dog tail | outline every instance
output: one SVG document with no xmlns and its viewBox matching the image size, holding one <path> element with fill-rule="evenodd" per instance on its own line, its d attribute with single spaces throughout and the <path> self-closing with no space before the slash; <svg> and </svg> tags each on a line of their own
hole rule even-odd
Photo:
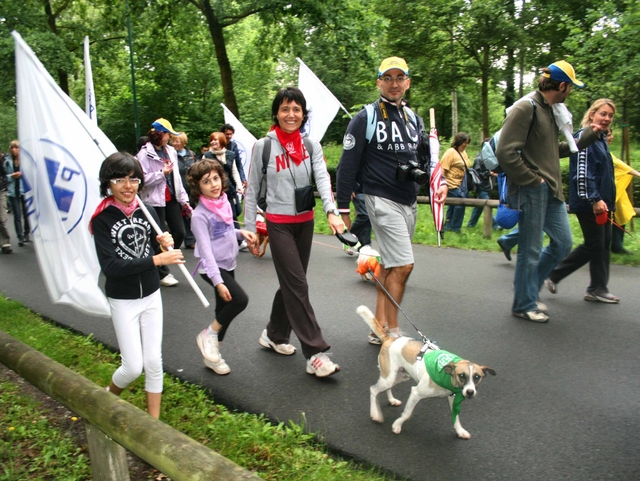
<svg viewBox="0 0 640 481">
<path fill-rule="evenodd" d="M 369 326 L 373 333 L 377 336 L 384 342 L 388 334 L 378 322 L 374 315 L 368 307 L 363 305 L 358 307 L 356 311 Z"/>
</svg>

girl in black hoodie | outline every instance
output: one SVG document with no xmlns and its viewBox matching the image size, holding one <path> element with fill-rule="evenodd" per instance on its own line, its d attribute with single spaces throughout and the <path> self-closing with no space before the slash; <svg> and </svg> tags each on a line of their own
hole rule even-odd
<svg viewBox="0 0 640 481">
<path fill-rule="evenodd" d="M 147 408 L 150 415 L 159 419 L 163 381 L 163 373 L 161 349 L 163 325 L 163 312 L 159 277 L 157 266 L 185 263 L 181 250 L 169 250 L 173 245 L 173 239 L 168 232 L 154 237 L 152 227 L 140 208 L 137 194 L 144 184 L 144 176 L 141 166 L 134 157 L 126 153 L 115 153 L 105 159 L 100 170 L 100 193 L 104 199 L 95 211 L 90 224 L 100 265 L 106 279 L 105 289 L 121 354 L 122 364 L 116 371 L 107 390 L 118 395 L 144 371 L 147 396 Z M 151 212 L 157 223 L 158 219 L 151 207 Z"/>
</svg>

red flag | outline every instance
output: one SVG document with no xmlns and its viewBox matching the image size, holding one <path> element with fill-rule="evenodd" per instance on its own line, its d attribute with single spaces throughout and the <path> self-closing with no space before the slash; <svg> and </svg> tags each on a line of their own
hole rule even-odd
<svg viewBox="0 0 640 481">
<path fill-rule="evenodd" d="M 441 234 L 443 227 L 443 212 L 444 208 L 443 204 L 435 203 L 434 201 L 434 197 L 442 182 L 442 176 L 441 165 L 439 161 L 439 142 L 436 128 L 431 128 L 430 133 L 431 163 L 430 194 L 430 204 L 434 219 L 434 223 L 437 234 L 438 244 L 440 248 Z"/>
</svg>

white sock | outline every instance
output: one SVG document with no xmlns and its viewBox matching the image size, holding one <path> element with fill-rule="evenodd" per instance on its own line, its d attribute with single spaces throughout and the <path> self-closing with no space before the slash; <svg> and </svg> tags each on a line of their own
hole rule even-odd
<svg viewBox="0 0 640 481">
<path fill-rule="evenodd" d="M 218 331 L 214 331 L 210 324 L 207 329 L 207 335 L 216 336 L 218 335 Z"/>
</svg>

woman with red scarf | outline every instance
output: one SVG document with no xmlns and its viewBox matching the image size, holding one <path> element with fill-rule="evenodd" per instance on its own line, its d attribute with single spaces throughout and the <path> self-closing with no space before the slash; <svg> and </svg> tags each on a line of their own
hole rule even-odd
<svg viewBox="0 0 640 481">
<path fill-rule="evenodd" d="M 330 347 L 323 337 L 310 302 L 306 274 L 313 239 L 315 201 L 311 184 L 313 177 L 322 201 L 323 211 L 328 215 L 328 222 L 333 233 L 344 232 L 345 226 L 338 213 L 333 199 L 330 180 L 320 143 L 309 139 L 300 130 L 309 117 L 304 95 L 298 88 L 290 87 L 279 90 L 272 104 L 273 127 L 267 136 L 256 143 L 253 151 L 248 189 L 246 193 L 244 218 L 246 231 L 256 232 L 256 217 L 259 198 L 266 197 L 266 209 L 265 216 L 271 251 L 280 286 L 274 297 L 270 319 L 259 340 L 260 345 L 283 355 L 293 355 L 297 349 L 289 343 L 291 331 L 295 333 L 299 340 L 306 360 L 306 372 L 319 377 L 325 377 L 340 371 L 339 366 L 331 361 L 325 353 Z M 263 173 L 263 153 L 266 145 L 270 154 L 266 173 Z M 258 246 L 254 244 L 251 249 L 256 253 Z"/>
</svg>

